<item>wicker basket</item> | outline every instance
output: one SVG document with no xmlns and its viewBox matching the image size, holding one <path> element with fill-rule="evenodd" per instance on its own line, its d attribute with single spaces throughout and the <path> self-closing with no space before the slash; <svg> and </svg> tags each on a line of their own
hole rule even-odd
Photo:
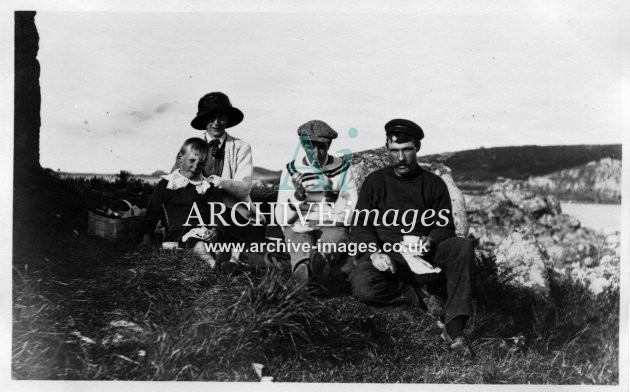
<svg viewBox="0 0 630 392">
<path fill-rule="evenodd" d="M 110 240 L 119 240 L 123 238 L 128 238 L 133 236 L 141 224 L 144 218 L 143 216 L 130 217 L 122 219 L 115 219 L 101 216 L 89 211 L 88 214 L 88 226 L 87 233 L 88 235 L 101 237 Z"/>
</svg>

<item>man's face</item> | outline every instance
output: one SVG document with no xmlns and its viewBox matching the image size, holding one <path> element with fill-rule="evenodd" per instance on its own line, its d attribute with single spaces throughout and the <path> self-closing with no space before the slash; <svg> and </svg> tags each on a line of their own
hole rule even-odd
<svg viewBox="0 0 630 392">
<path fill-rule="evenodd" d="M 180 157 L 180 171 L 182 175 L 189 179 L 195 179 L 199 177 L 205 166 L 206 161 L 206 157 L 202 155 L 196 151 L 191 151 L 189 147 L 188 150 L 184 155 Z"/>
<path fill-rule="evenodd" d="M 208 121 L 207 130 L 208 133 L 211 137 L 216 138 L 223 136 L 228 120 L 227 114 L 223 113 L 217 113 L 210 116 Z"/>
<path fill-rule="evenodd" d="M 417 149 L 413 140 L 403 143 L 397 143 L 393 141 L 389 141 L 388 146 L 388 155 L 390 162 L 393 167 L 396 174 L 401 177 L 404 177 L 412 173 L 415 169 L 417 158 L 417 153 L 420 149 Z"/>
<path fill-rule="evenodd" d="M 309 147 L 307 143 L 303 143 L 303 147 L 305 150 L 310 163 L 316 159 L 319 163 L 321 167 L 326 163 L 328 156 L 328 150 L 330 146 L 330 143 L 326 142 L 315 141 L 311 141 L 312 149 L 312 153 L 309 152 Z"/>
</svg>

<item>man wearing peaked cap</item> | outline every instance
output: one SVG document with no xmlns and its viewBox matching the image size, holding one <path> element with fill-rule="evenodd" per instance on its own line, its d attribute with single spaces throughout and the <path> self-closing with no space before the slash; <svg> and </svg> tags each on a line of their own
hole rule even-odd
<svg viewBox="0 0 630 392">
<path fill-rule="evenodd" d="M 474 248 L 469 240 L 455 236 L 451 202 L 447 186 L 441 178 L 419 166 L 416 160 L 424 133 L 421 127 L 408 119 L 393 119 L 385 125 L 386 145 L 390 166 L 376 171 L 367 176 L 363 183 L 355 211 L 377 210 L 380 216 L 391 210 L 400 212 L 395 224 L 379 225 L 373 221 L 355 219 L 351 232 L 351 241 L 358 245 L 362 244 L 376 251 L 369 251 L 358 255 L 356 268 L 350 276 L 354 295 L 361 301 L 368 304 L 387 305 L 406 304 L 422 307 L 439 315 L 445 325 L 442 337 L 454 351 L 464 356 L 473 356 L 463 333 L 467 320 L 473 315 L 472 300 L 472 270 L 474 262 Z M 415 243 L 417 254 L 412 257 L 391 250 L 391 246 L 402 243 Z M 414 222 L 404 221 L 405 211 L 417 211 L 416 218 Z M 427 262 L 418 261 L 417 255 Z"/>
<path fill-rule="evenodd" d="M 424 138 L 424 133 L 421 127 L 415 123 L 409 120 L 403 119 L 393 119 L 385 124 L 386 135 L 397 133 L 406 135 L 414 139 L 419 141 Z"/>
<path fill-rule="evenodd" d="M 300 244 L 299 249 L 289 246 L 293 274 L 296 281 L 307 284 L 312 279 L 322 282 L 329 279 L 333 275 L 341 276 L 342 253 L 333 251 L 321 253 L 316 250 L 315 246 L 318 240 L 324 244 L 348 244 L 348 227 L 357 198 L 357 193 L 349 157 L 338 157 L 327 154 L 331 144 L 338 135 L 336 131 L 323 121 L 311 120 L 297 128 L 298 137 L 306 156 L 301 159 L 296 159 L 288 163 L 282 171 L 275 214 L 278 224 L 282 226 L 283 233 L 287 243 Z M 306 252 L 302 247 L 305 242 L 313 248 Z M 299 218 L 301 213 L 306 218 L 304 223 Z"/>
</svg>

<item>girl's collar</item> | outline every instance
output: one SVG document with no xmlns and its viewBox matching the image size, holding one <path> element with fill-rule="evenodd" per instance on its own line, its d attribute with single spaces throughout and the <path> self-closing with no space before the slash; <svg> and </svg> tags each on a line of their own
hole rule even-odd
<svg viewBox="0 0 630 392">
<path fill-rule="evenodd" d="M 176 190 L 184 188 L 188 186 L 188 184 L 195 186 L 196 191 L 200 194 L 202 194 L 212 187 L 208 182 L 205 177 L 201 176 L 198 180 L 193 180 L 189 179 L 182 174 L 179 169 L 177 169 L 170 174 L 161 176 L 161 178 L 169 181 L 166 188 L 172 190 Z"/>
</svg>

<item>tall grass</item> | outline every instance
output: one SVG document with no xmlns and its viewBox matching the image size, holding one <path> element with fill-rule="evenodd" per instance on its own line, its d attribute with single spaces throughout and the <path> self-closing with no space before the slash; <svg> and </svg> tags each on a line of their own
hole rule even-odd
<svg viewBox="0 0 630 392">
<path fill-rule="evenodd" d="M 253 362 L 265 364 L 279 381 L 353 381 L 530 383 L 616 383 L 618 379 L 617 328 L 618 296 L 614 292 L 593 297 L 578 285 L 563 281 L 552 284 L 552 293 L 548 303 L 531 301 L 521 292 L 508 289 L 498 292 L 490 286 L 478 290 L 477 315 L 471 328 L 471 338 L 478 357 L 477 362 L 465 362 L 450 353 L 440 340 L 436 321 L 418 309 L 406 307 L 368 307 L 349 297 L 319 298 L 309 295 L 302 287 L 295 285 L 286 272 L 260 269 L 235 278 L 217 275 L 185 254 L 155 251 L 145 253 L 129 252 L 91 273 L 68 280 L 51 279 L 17 268 L 14 273 L 14 334 L 13 376 L 20 379 L 230 380 L 255 381 L 257 376 L 250 370 Z M 110 323 L 121 320 L 138 325 L 142 333 L 112 327 Z M 126 338 L 118 344 L 106 344 L 117 331 Z M 495 293 L 494 297 L 483 295 L 486 289 Z"/>
<path fill-rule="evenodd" d="M 476 277 L 476 315 L 468 329 L 477 358 L 473 363 L 452 354 L 440 339 L 436 320 L 414 307 L 370 307 L 349 296 L 315 297 L 293 282 L 287 271 L 256 267 L 237 277 L 220 276 L 185 253 L 159 250 L 140 252 L 133 250 L 134 243 L 115 243 L 87 237 L 76 224 L 86 218 L 72 209 L 83 204 L 79 192 L 62 195 L 70 204 L 58 204 L 58 189 L 67 189 L 67 185 L 54 184 L 41 191 L 43 200 L 24 198 L 17 207 L 18 216 L 28 207 L 46 218 L 27 217 L 16 223 L 14 239 L 12 376 L 17 379 L 181 380 L 258 381 L 251 367 L 253 362 L 264 364 L 278 381 L 485 383 L 616 384 L 619 380 L 618 349 L 619 292 L 610 290 L 595 297 L 577 283 L 551 275 L 549 296 L 545 299 L 511 285 L 509 273 L 498 274 L 491 257 L 480 257 Z"/>
</svg>

